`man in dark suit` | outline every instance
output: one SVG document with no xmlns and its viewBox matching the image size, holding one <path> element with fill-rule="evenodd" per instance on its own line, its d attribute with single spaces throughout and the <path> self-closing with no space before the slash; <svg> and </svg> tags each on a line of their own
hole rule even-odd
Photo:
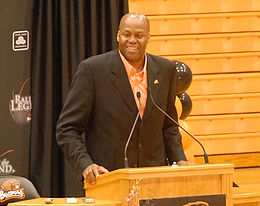
<svg viewBox="0 0 260 206">
<path fill-rule="evenodd" d="M 173 118 L 177 119 L 176 109 L 174 104 L 175 100 L 176 70 L 174 64 L 166 59 L 149 54 L 145 52 L 149 37 L 149 22 L 146 16 L 134 13 L 123 16 L 120 22 L 117 38 L 119 49 L 96 56 L 91 57 L 81 62 L 74 78 L 57 125 L 57 141 L 67 157 L 74 166 L 78 176 L 83 177 L 90 183 L 95 184 L 97 175 L 113 170 L 124 167 L 124 150 L 130 132 L 139 110 L 140 114 L 127 150 L 127 155 L 130 167 L 162 166 L 176 162 L 181 165 L 189 164 L 183 151 L 180 134 L 177 126 L 173 123 L 153 105 L 150 95 L 152 95 L 156 103 Z M 84 142 L 81 136 L 84 131 L 86 138 Z"/>
</svg>

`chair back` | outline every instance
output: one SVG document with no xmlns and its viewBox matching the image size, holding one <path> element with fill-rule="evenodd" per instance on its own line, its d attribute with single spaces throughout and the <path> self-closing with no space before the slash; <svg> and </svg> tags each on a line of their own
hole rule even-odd
<svg viewBox="0 0 260 206">
<path fill-rule="evenodd" d="M 2 176 L 1 174 L 0 179 L 0 205 L 7 205 L 8 203 L 31 199 L 37 198 L 41 197 L 40 196 L 32 183 L 27 179 L 23 177 L 7 175 Z"/>
</svg>

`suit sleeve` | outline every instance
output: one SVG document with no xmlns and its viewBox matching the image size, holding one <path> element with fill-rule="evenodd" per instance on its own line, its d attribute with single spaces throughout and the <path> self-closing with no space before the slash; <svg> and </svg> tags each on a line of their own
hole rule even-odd
<svg viewBox="0 0 260 206">
<path fill-rule="evenodd" d="M 78 177 L 82 179 L 82 173 L 84 169 L 88 166 L 93 163 L 87 151 L 85 144 L 83 140 L 82 135 L 88 123 L 90 115 L 93 102 L 93 83 L 89 69 L 86 62 L 82 62 L 79 67 L 73 79 L 71 87 L 66 99 L 57 124 L 56 136 L 58 145 L 59 145 L 68 159 L 73 165 Z"/>
<path fill-rule="evenodd" d="M 183 150 L 182 142 L 182 138 L 177 125 L 167 118 L 166 117 L 164 124 L 164 132 L 163 130 L 165 145 L 166 151 L 169 162 L 171 164 L 180 160 L 187 160 Z M 167 111 L 166 109 L 167 114 L 168 114 L 178 122 L 178 118 L 176 109 L 175 105 L 176 91 L 176 83 L 177 79 L 175 66 L 174 65 L 170 66 L 172 67 L 170 71 L 170 87 L 168 96 Z"/>
</svg>

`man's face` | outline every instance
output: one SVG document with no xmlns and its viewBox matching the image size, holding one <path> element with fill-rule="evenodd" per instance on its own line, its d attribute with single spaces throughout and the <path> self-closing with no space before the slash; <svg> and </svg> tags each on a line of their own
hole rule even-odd
<svg viewBox="0 0 260 206">
<path fill-rule="evenodd" d="M 120 26 L 117 36 L 117 40 L 119 43 L 119 50 L 129 63 L 136 63 L 140 61 L 144 60 L 144 56 L 146 48 L 149 38 L 149 27 L 145 22 L 145 21 L 139 18 L 133 17 L 128 17 Z"/>
</svg>

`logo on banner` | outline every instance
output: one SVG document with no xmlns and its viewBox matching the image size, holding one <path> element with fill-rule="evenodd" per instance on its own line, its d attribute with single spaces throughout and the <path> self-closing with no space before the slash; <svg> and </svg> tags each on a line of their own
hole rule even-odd
<svg viewBox="0 0 260 206">
<path fill-rule="evenodd" d="M 0 160 L 0 175 L 8 175 L 14 173 L 15 173 L 15 169 L 13 167 L 6 158 L 2 160 Z M 4 153 L 0 155 L 0 157 L 4 156 L 8 153 L 13 152 L 13 150 L 9 150 Z"/>
<path fill-rule="evenodd" d="M 13 31 L 12 40 L 12 49 L 15 51 L 28 50 L 29 48 L 29 32 L 27 31 L 15 31 L 14 33 Z"/>
<path fill-rule="evenodd" d="M 11 115 L 15 122 L 21 125 L 23 125 L 29 123 L 31 120 L 31 111 L 32 107 L 31 96 L 22 95 L 23 90 L 27 83 L 29 82 L 30 78 L 30 77 L 26 79 L 21 88 L 19 92 L 20 93 L 15 93 L 13 88 L 12 94 L 12 98 L 9 102 L 9 110 Z"/>
<path fill-rule="evenodd" d="M 196 202 L 191 202 L 184 205 L 181 206 L 208 206 L 210 205 L 206 202 L 202 201 L 194 201 Z"/>
<path fill-rule="evenodd" d="M 222 206 L 226 206 L 226 195 L 222 194 L 217 194 L 219 195 L 209 195 L 195 196 L 177 197 L 163 198 L 145 199 L 139 200 L 139 204 L 140 206 L 153 205 L 174 206 L 172 205 L 185 206 L 208 206 L 213 205 Z"/>
<path fill-rule="evenodd" d="M 11 174 L 15 172 L 15 170 L 14 170 L 12 165 L 11 165 L 7 159 L 2 159 L 4 160 L 1 160 L 0 170 L 0 174 L 6 174 L 4 175 L 8 174 Z"/>
<path fill-rule="evenodd" d="M 2 185 L 0 191 L 0 202 L 4 202 L 11 199 L 24 199 L 25 197 L 24 188 L 21 188 L 21 184 L 19 180 L 15 179 L 7 179 Z"/>
</svg>

